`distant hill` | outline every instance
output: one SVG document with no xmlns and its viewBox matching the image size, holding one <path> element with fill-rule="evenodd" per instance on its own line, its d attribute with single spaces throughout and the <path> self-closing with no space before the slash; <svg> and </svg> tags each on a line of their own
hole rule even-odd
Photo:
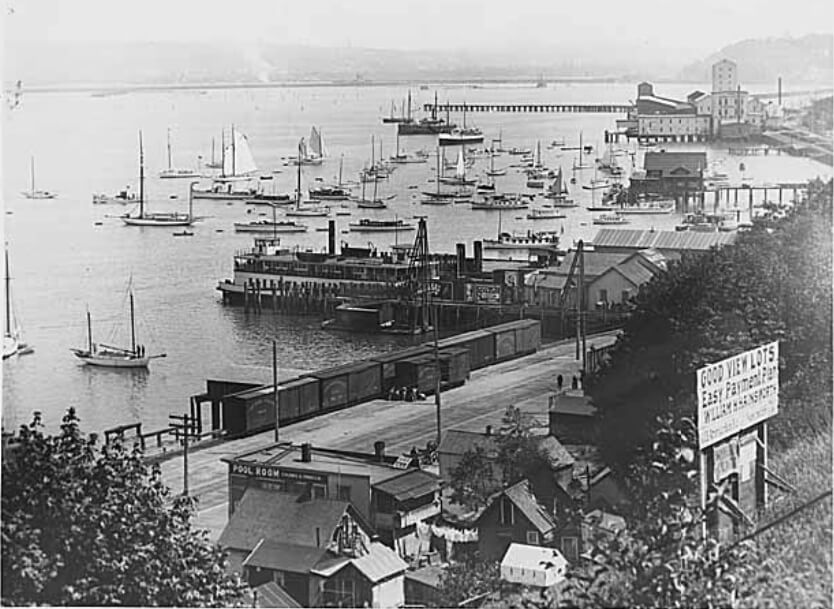
<svg viewBox="0 0 834 609">
<path fill-rule="evenodd" d="M 746 40 L 728 46 L 702 60 L 686 66 L 678 75 L 678 79 L 690 82 L 711 82 L 711 65 L 720 59 L 728 58 L 738 63 L 739 79 L 743 86 L 747 84 L 775 83 L 778 77 L 782 76 L 784 83 L 809 83 L 830 84 L 834 78 L 834 36 L 830 34 L 812 34 L 797 38 L 771 38 Z"/>
<path fill-rule="evenodd" d="M 27 86 L 111 86 L 115 85 L 237 83 L 302 81 L 431 81 L 494 80 L 535 81 L 541 74 L 546 78 L 583 78 L 635 80 L 635 73 L 658 76 L 670 75 L 677 67 L 666 57 L 642 48 L 562 48 L 555 46 L 507 50 L 405 51 L 353 47 L 320 47 L 274 44 L 166 43 L 49 43 L 34 45 L 19 44 L 7 49 L 4 78 L 7 84 L 20 79 Z"/>
</svg>

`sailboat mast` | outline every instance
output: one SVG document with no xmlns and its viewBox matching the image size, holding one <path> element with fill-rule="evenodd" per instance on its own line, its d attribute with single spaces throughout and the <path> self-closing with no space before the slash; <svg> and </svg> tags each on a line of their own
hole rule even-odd
<svg viewBox="0 0 834 609">
<path fill-rule="evenodd" d="M 236 175 L 236 140 L 235 136 L 234 125 L 231 126 L 232 152 L 232 176 Z"/>
<path fill-rule="evenodd" d="M 171 148 L 170 127 L 167 131 L 167 148 L 168 166 L 168 170 L 172 169 L 172 155 Z"/>
<path fill-rule="evenodd" d="M 140 129 L 139 134 L 139 159 L 140 163 L 139 184 L 139 218 L 144 218 L 144 157 L 143 148 L 142 133 Z"/>
<path fill-rule="evenodd" d="M 297 195 L 296 208 L 300 210 L 301 196 L 301 166 L 302 148 L 303 138 L 299 141 L 298 152 L 297 175 Z"/>
<path fill-rule="evenodd" d="M 224 127 L 221 131 L 221 177 L 226 177 L 225 170 L 225 158 L 226 154 L 225 137 L 225 130 Z"/>
<path fill-rule="evenodd" d="M 130 310 L 131 332 L 131 351 L 134 355 L 136 352 L 135 328 L 134 311 L 134 300 L 132 290 L 129 295 L 130 299 Z"/>
<path fill-rule="evenodd" d="M 408 121 L 411 121 L 411 92 L 409 88 L 408 95 L 408 112 L 407 117 Z"/>
<path fill-rule="evenodd" d="M 87 317 L 88 350 L 91 355 L 93 350 L 92 345 L 92 340 L 91 319 L 91 315 L 88 309 L 85 317 Z"/>
<path fill-rule="evenodd" d="M 375 164 L 375 146 L 374 137 L 375 136 L 371 135 L 371 146 L 372 150 L 371 165 L 371 170 L 374 170 Z"/>
<path fill-rule="evenodd" d="M 10 295 L 10 283 L 9 260 L 8 247 L 6 247 L 5 254 L 5 291 L 6 317 L 5 315 L 6 328 L 5 335 L 10 336 L 12 331 L 11 328 L 11 318 Z"/>
<path fill-rule="evenodd" d="M 215 154 L 215 139 L 216 138 L 212 137 L 212 146 L 211 161 L 212 165 L 216 165 Z"/>
<path fill-rule="evenodd" d="M 438 145 L 436 155 L 437 159 L 437 163 L 436 180 L 435 180 L 437 188 L 437 194 L 440 195 L 440 188 L 441 168 L 440 153 L 440 149 Z"/>
<path fill-rule="evenodd" d="M 34 198 L 35 190 L 35 170 L 34 155 L 30 159 L 30 163 L 31 185 L 31 193 Z"/>
<path fill-rule="evenodd" d="M 342 185 L 342 179 L 343 163 L 343 159 L 344 155 L 342 154 L 340 157 L 339 175 L 338 182 L 338 186 L 341 187 Z"/>
</svg>

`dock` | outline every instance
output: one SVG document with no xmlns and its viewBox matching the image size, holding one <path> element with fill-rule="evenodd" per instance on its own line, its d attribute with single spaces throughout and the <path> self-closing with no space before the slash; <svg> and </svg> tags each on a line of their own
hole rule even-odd
<svg viewBox="0 0 834 609">
<path fill-rule="evenodd" d="M 436 105 L 427 103 L 423 107 L 424 111 L 429 112 L 435 111 L 440 112 L 481 112 L 504 113 L 604 113 L 609 114 L 626 113 L 633 107 L 628 104 L 498 104 L 487 104 L 449 103 Z"/>
<path fill-rule="evenodd" d="M 575 359 L 575 341 L 561 341 L 544 347 L 535 353 L 473 372 L 468 383 L 442 393 L 441 420 L 443 429 L 458 428 L 481 429 L 488 424 L 495 426 L 509 404 L 540 418 L 546 426 L 548 396 L 557 391 L 556 378 L 560 373 L 569 380 L 578 373 L 581 363 Z M 377 440 L 383 440 L 391 454 L 407 452 L 413 447 L 421 448 L 436 438 L 435 404 L 432 399 L 416 402 L 392 401 L 379 399 L 280 428 L 280 440 L 297 443 L 308 442 L 315 446 L 346 450 L 369 451 Z M 251 436 L 213 444 L 189 454 L 189 493 L 199 499 L 194 525 L 208 530 L 211 538 L 216 540 L 226 523 L 228 468 L 221 460 L 275 442 L 274 429 Z M 173 458 L 161 463 L 163 478 L 174 494 L 183 489 L 183 458 Z M 588 349 L 601 349 L 614 343 L 617 331 L 587 336 Z"/>
</svg>

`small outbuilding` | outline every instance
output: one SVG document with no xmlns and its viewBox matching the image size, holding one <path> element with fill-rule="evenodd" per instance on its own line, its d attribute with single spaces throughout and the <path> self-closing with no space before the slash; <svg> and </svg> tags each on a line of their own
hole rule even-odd
<svg viewBox="0 0 834 609">
<path fill-rule="evenodd" d="M 544 588 L 553 586 L 561 582 L 565 577 L 568 562 L 557 549 L 516 543 L 512 543 L 505 554 L 500 566 L 502 580 L 506 582 Z"/>
</svg>

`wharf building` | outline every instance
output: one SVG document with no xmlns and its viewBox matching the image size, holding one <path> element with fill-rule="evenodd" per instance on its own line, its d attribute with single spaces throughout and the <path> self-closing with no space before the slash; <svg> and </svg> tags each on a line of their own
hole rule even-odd
<svg viewBox="0 0 834 609">
<path fill-rule="evenodd" d="M 712 66 L 712 91 L 708 93 L 698 90 L 694 91 L 684 100 L 678 100 L 656 94 L 651 83 L 643 82 L 638 85 L 636 101 L 626 119 L 616 121 L 618 129 L 629 137 L 635 137 L 641 142 L 702 142 L 720 138 L 729 139 L 748 137 L 758 133 L 764 127 L 775 110 L 765 105 L 761 100 L 742 89 L 739 83 L 737 65 L 729 59 L 723 59 Z"/>
</svg>

